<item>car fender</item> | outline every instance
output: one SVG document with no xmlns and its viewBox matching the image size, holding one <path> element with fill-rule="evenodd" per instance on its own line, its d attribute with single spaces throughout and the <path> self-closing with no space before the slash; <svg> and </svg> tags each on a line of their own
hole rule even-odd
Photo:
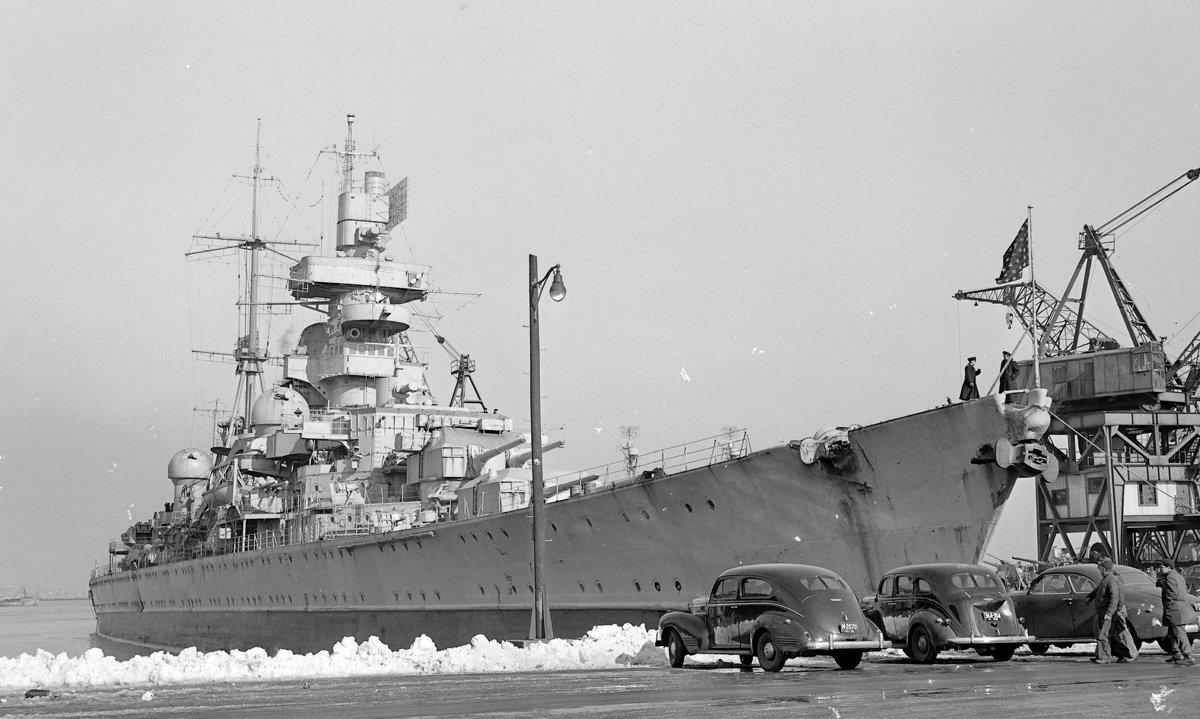
<svg viewBox="0 0 1200 719">
<path fill-rule="evenodd" d="M 885 633 L 882 612 L 879 606 L 878 595 L 868 595 L 861 600 L 859 608 L 862 615 L 874 625 L 878 629 L 881 634 Z"/>
<path fill-rule="evenodd" d="M 915 612 L 909 625 L 911 633 L 912 627 L 918 624 L 923 625 L 930 633 L 931 637 L 939 647 L 945 646 L 948 640 L 958 635 L 947 623 L 951 622 L 951 618 L 947 616 L 942 612 L 927 608 Z M 907 636 L 900 640 L 908 643 Z"/>
<path fill-rule="evenodd" d="M 661 646 L 666 646 L 666 630 L 670 628 L 678 631 L 683 642 L 689 653 L 696 653 L 710 648 L 710 633 L 707 623 L 703 617 L 687 612 L 676 611 L 665 614 L 659 621 L 659 630 L 656 645 Z"/>
<path fill-rule="evenodd" d="M 786 651 L 793 651 L 807 646 L 811 640 L 805 637 L 808 631 L 800 615 L 796 613 L 776 611 L 765 611 L 755 620 L 751 638 L 752 646 L 756 646 L 759 637 L 764 631 L 769 632 Z"/>
</svg>

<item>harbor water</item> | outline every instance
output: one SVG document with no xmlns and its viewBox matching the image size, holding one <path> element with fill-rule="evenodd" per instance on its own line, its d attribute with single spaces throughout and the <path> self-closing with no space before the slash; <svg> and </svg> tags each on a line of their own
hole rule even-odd
<svg viewBox="0 0 1200 719">
<path fill-rule="evenodd" d="M 123 661 L 146 651 L 135 646 L 103 639 L 95 634 L 96 622 L 90 603 L 85 599 L 69 600 L 42 600 L 38 606 L 0 607 L 0 657 L 16 657 L 23 653 L 32 655 L 42 650 L 55 654 L 65 653 L 73 658 L 79 656 L 91 648 L 100 648 L 107 655 Z"/>
</svg>

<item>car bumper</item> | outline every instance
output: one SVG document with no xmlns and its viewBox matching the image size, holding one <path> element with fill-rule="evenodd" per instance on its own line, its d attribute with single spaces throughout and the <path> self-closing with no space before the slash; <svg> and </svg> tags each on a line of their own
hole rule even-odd
<svg viewBox="0 0 1200 719">
<path fill-rule="evenodd" d="M 1016 645 L 1021 645 L 1032 641 L 1036 641 L 1036 637 L 1027 635 L 1019 636 L 983 636 L 961 637 L 952 637 L 945 640 L 946 644 L 954 646 L 974 647 L 979 646 Z"/>
<path fill-rule="evenodd" d="M 892 646 L 891 642 L 880 637 L 878 639 L 864 640 L 831 640 L 824 642 L 815 642 L 809 645 L 809 650 L 850 650 L 873 651 L 890 648 Z"/>
</svg>

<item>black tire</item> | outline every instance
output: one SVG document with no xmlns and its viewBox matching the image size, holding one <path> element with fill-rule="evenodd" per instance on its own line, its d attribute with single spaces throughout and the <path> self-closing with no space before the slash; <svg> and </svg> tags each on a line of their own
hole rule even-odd
<svg viewBox="0 0 1200 719">
<path fill-rule="evenodd" d="M 900 648 L 907 658 L 912 659 L 914 658 L 911 648 L 907 646 Z"/>
<path fill-rule="evenodd" d="M 994 660 L 998 662 L 1007 662 L 1013 657 L 1015 650 L 1015 645 L 1002 645 L 994 648 L 991 655 Z"/>
<path fill-rule="evenodd" d="M 747 667 L 751 666 L 753 662 L 754 656 L 753 654 L 743 654 L 739 656 L 741 665 Z"/>
<path fill-rule="evenodd" d="M 844 670 L 849 670 L 854 669 L 859 666 L 863 655 L 863 651 L 853 650 L 842 650 L 833 652 L 833 657 L 838 666 Z"/>
<path fill-rule="evenodd" d="M 677 630 L 671 630 L 668 635 L 667 648 L 669 662 L 672 668 L 682 668 L 687 652 L 680 635 Z"/>
<path fill-rule="evenodd" d="M 780 649 L 769 633 L 764 632 L 759 638 L 756 644 L 756 655 L 763 670 L 767 672 L 779 672 L 787 660 L 786 654 Z"/>
<path fill-rule="evenodd" d="M 922 624 L 918 624 L 911 629 L 909 640 L 909 647 L 911 648 L 914 661 L 924 664 L 931 664 L 935 662 L 939 650 L 928 629 Z"/>
<path fill-rule="evenodd" d="M 1043 655 L 1047 653 L 1051 645 L 1044 643 L 1030 643 L 1028 646 L 1031 653 L 1035 655 Z"/>
</svg>

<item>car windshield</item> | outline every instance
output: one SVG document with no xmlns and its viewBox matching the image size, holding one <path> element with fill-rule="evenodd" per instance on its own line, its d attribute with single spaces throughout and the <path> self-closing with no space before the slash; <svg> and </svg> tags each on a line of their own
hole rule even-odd
<svg viewBox="0 0 1200 719">
<path fill-rule="evenodd" d="M 840 590 L 849 591 L 849 587 L 839 577 L 826 575 L 824 576 L 813 576 L 798 578 L 797 583 L 806 589 L 813 592 L 835 590 Z"/>
<path fill-rule="evenodd" d="M 999 588 L 999 583 L 990 575 L 978 572 L 965 572 L 952 575 L 950 579 L 952 584 L 957 588 L 963 589 L 980 588 Z"/>
</svg>

